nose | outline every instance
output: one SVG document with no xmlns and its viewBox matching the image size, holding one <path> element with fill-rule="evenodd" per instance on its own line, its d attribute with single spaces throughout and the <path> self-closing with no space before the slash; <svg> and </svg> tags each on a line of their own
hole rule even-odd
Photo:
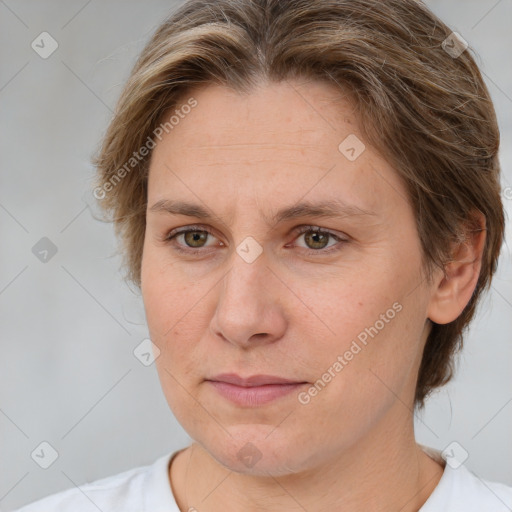
<svg viewBox="0 0 512 512">
<path fill-rule="evenodd" d="M 228 272 L 216 288 L 217 292 L 217 306 L 211 321 L 211 329 L 214 335 L 221 338 L 225 341 L 245 349 L 275 342 L 283 336 L 286 329 L 287 321 L 283 307 L 283 296 L 285 288 L 269 267 L 263 252 L 255 261 L 250 263 L 244 260 L 238 253 L 234 251 L 232 264 Z"/>
</svg>

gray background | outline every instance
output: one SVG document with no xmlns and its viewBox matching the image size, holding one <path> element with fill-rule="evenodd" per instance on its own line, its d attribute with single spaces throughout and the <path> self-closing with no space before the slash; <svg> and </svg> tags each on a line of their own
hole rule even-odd
<svg viewBox="0 0 512 512">
<path fill-rule="evenodd" d="M 133 350 L 148 335 L 141 300 L 122 280 L 112 226 L 94 220 L 90 192 L 93 170 L 89 160 L 107 126 L 114 105 L 136 57 L 152 32 L 177 3 L 166 1 L 24 1 L 0 0 L 0 157 L 1 161 L 0 188 L 0 323 L 1 327 L 0 388 L 0 507 L 7 511 L 45 495 L 154 461 L 157 457 L 185 445 L 189 439 L 172 415 L 162 394 L 154 365 L 146 367 L 133 355 Z M 429 401 L 426 412 L 416 418 L 418 442 L 442 449 L 455 440 L 470 454 L 465 464 L 482 478 L 512 483 L 512 390 L 510 372 L 512 357 L 511 333 L 512 321 L 511 252 L 505 245 L 496 279 L 467 337 L 456 379 Z M 474 48 L 496 106 L 502 131 L 503 187 L 512 187 L 512 72 L 510 67 L 512 0 L 482 1 L 433 0 L 426 3 Z M 47 469 L 40 468 L 29 455 L 45 440 L 59 452 L 59 458 Z M 45 30 L 57 40 L 59 48 L 45 61 L 31 47 L 31 42 Z M 33 245 L 46 236 L 57 246 L 57 253 L 44 264 L 32 252 Z M 512 200 L 504 199 L 510 217 Z M 509 223 L 506 236 L 510 245 L 511 228 Z"/>
</svg>

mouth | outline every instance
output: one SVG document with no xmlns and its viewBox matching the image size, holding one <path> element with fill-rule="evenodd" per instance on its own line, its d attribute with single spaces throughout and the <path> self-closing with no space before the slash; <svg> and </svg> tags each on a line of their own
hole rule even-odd
<svg viewBox="0 0 512 512">
<path fill-rule="evenodd" d="M 205 381 L 222 396 L 240 407 L 253 407 L 266 404 L 288 395 L 308 383 L 304 381 L 299 381 L 287 379 L 281 377 L 268 375 L 256 375 L 245 378 L 243 378 L 235 374 L 220 374 Z"/>
</svg>

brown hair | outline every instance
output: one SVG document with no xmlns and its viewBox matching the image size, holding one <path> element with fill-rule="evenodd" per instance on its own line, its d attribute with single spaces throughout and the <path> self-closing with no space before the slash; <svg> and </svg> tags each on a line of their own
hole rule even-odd
<svg viewBox="0 0 512 512">
<path fill-rule="evenodd" d="M 462 346 L 462 334 L 470 322 L 482 291 L 489 287 L 503 239 L 504 215 L 500 192 L 499 131 L 492 101 L 469 47 L 465 49 L 449 28 L 418 0 L 189 0 L 172 13 L 158 28 L 137 61 L 123 91 L 94 163 L 98 170 L 95 194 L 103 211 L 110 213 L 117 234 L 122 239 L 126 277 L 140 288 L 141 261 L 144 237 L 148 171 L 152 145 L 163 115 L 197 85 L 216 83 L 249 93 L 262 79 L 277 82 L 291 78 L 319 79 L 345 89 L 354 99 L 364 137 L 393 165 L 406 184 L 424 254 L 428 280 L 434 265 L 443 267 L 449 257 L 447 252 L 450 242 L 463 239 L 475 211 L 485 215 L 486 238 L 480 275 L 471 299 L 459 317 L 446 325 L 433 324 L 424 349 L 415 396 L 415 406 L 423 407 L 429 392 L 449 381 L 453 373 L 453 356 Z"/>
</svg>

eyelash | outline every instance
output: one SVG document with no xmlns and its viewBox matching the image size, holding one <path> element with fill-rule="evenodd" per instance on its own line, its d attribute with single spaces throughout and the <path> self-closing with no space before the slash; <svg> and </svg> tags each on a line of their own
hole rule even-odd
<svg viewBox="0 0 512 512">
<path fill-rule="evenodd" d="M 184 229 L 170 231 L 164 238 L 164 242 L 171 243 L 178 252 L 190 255 L 195 255 L 206 252 L 204 248 L 190 248 L 186 249 L 175 243 L 174 239 L 179 235 L 189 232 L 205 232 L 215 237 L 215 235 L 207 226 L 194 225 L 192 226 L 188 226 Z M 329 235 L 337 241 L 342 246 L 349 241 L 329 231 L 316 226 L 300 226 L 295 233 L 297 238 L 304 233 L 311 232 Z M 328 254 L 341 250 L 341 247 L 332 246 L 330 249 L 320 249 L 316 250 L 312 249 L 304 249 L 308 255 L 316 256 Z"/>
</svg>

